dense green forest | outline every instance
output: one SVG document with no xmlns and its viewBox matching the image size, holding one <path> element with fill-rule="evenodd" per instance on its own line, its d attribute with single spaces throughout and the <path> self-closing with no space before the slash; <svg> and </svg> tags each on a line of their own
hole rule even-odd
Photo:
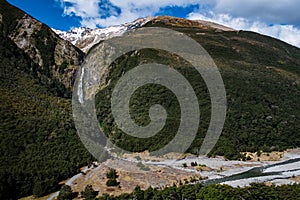
<svg viewBox="0 0 300 200">
<path fill-rule="evenodd" d="M 137 187 L 132 194 L 124 194 L 118 197 L 113 197 L 106 195 L 104 195 L 98 199 L 101 200 L 117 200 L 134 199 L 141 200 L 145 199 L 150 200 L 178 199 L 199 200 L 238 200 L 242 199 L 247 200 L 273 200 L 278 199 L 295 200 L 299 200 L 300 185 L 298 184 L 293 185 L 273 186 L 267 186 L 263 184 L 255 183 L 249 187 L 241 188 L 235 188 L 225 185 L 215 185 L 203 186 L 199 184 L 191 185 L 186 185 L 178 187 L 174 186 L 162 190 L 152 189 L 151 188 L 144 191 Z"/>
<path fill-rule="evenodd" d="M 266 152 L 277 150 L 281 151 L 286 149 L 300 146 L 300 106 L 299 102 L 300 90 L 300 50 L 275 39 L 250 32 L 215 32 L 211 30 L 201 30 L 191 27 L 168 26 L 155 23 L 147 26 L 161 26 L 171 28 L 185 33 L 200 43 L 214 59 L 222 75 L 226 90 L 228 107 L 226 120 L 222 135 L 214 149 L 210 152 L 209 156 L 221 155 L 231 159 L 243 158 L 240 152 L 245 151 L 255 152 L 262 150 Z M 197 136 L 188 152 L 196 153 L 201 145 L 207 130 L 210 118 L 210 100 L 208 90 L 201 76 L 196 70 L 180 57 L 161 50 L 143 49 L 138 52 L 132 52 L 116 60 L 111 67 L 106 82 L 108 86 L 100 91 L 96 97 L 97 114 L 102 128 L 115 144 L 129 151 L 157 150 L 167 144 L 176 134 L 180 121 L 180 107 L 175 95 L 165 87 L 153 84 L 149 84 L 139 88 L 132 96 L 130 102 L 130 114 L 137 124 L 144 126 L 151 122 L 148 113 L 151 106 L 155 104 L 160 104 L 167 110 L 168 116 L 164 128 L 153 137 L 145 139 L 136 138 L 125 134 L 115 124 L 110 108 L 111 93 L 120 76 L 129 70 L 141 64 L 154 62 L 171 66 L 184 75 L 192 86 L 198 98 L 201 115 L 201 120 Z M 199 31 L 204 32 L 206 35 L 196 35 Z"/>
<path fill-rule="evenodd" d="M 39 66 L 30 56 L 21 49 L 11 40 L 10 35 L 18 34 L 17 28 L 19 19 L 26 15 L 25 13 L 10 5 L 5 1 L 0 1 L 0 8 L 1 19 L 0 26 L 0 146 L 0 199 L 17 199 L 21 197 L 30 195 L 41 196 L 59 189 L 58 183 L 63 180 L 79 172 L 79 168 L 89 164 L 94 160 L 81 143 L 75 129 L 72 117 L 71 104 L 71 90 L 64 85 L 61 81 L 63 74 L 54 74 L 52 67 L 58 68 L 63 66 L 56 66 L 55 61 L 55 47 L 58 43 L 58 39 L 46 25 L 41 25 L 40 30 L 35 30 L 30 41 L 40 51 L 43 62 L 43 66 Z M 79 50 L 68 49 L 79 56 L 76 60 L 83 59 L 83 53 Z M 28 52 L 35 54 L 37 50 L 32 49 Z M 26 37 L 26 31 L 23 36 Z M 66 58 L 66 62 L 70 60 Z"/>
<path fill-rule="evenodd" d="M 32 194 L 39 196 L 49 193 L 51 191 L 58 189 L 58 182 L 67 178 L 79 172 L 79 168 L 90 163 L 93 159 L 83 146 L 78 137 L 73 123 L 71 107 L 71 100 L 67 98 L 59 97 L 58 93 L 62 91 L 62 85 L 58 82 L 48 82 L 46 77 L 36 77 L 38 67 L 19 49 L 15 45 L 11 40 L 0 36 L 0 89 L 1 93 L 0 98 L 0 161 L 0 199 L 14 199 Z"/>
<path fill-rule="evenodd" d="M 145 190 L 141 190 L 141 189 L 138 185 L 131 194 L 123 194 L 119 196 L 111 196 L 107 194 L 103 194 L 100 198 L 95 198 L 99 191 L 95 191 L 90 185 L 81 193 L 81 197 L 86 200 L 126 200 L 130 199 L 141 200 L 182 200 L 180 199 L 189 200 L 299 200 L 300 186 L 299 184 L 277 186 L 273 185 L 267 186 L 261 183 L 254 183 L 247 187 L 241 188 L 238 187 L 236 188 L 226 185 L 212 185 L 204 186 L 200 184 L 186 185 L 168 187 L 160 190 L 158 189 L 149 188 Z M 66 197 L 64 199 L 71 199 L 75 198 L 78 194 L 74 193 L 69 186 L 63 186 L 60 196 Z"/>
</svg>

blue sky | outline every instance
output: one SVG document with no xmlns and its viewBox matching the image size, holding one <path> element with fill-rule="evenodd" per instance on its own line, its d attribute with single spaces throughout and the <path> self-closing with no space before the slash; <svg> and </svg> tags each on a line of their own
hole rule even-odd
<svg viewBox="0 0 300 200">
<path fill-rule="evenodd" d="M 77 27 L 81 25 L 80 22 L 80 17 L 65 15 L 63 14 L 64 10 L 63 7 L 60 6 L 59 2 L 52 0 L 8 0 L 8 2 L 14 5 L 23 10 L 32 16 L 46 24 L 51 27 L 54 28 L 62 30 L 68 30 L 72 27 Z"/>
<path fill-rule="evenodd" d="M 81 26 L 93 28 L 98 27 L 105 27 L 129 22 L 141 17 L 151 16 L 166 15 L 191 19 L 199 19 L 211 21 L 225 25 L 236 29 L 249 30 L 257 32 L 277 38 L 299 47 L 300 47 L 300 0 L 199 0 L 25 0 L 7 0 L 12 4 L 27 12 L 32 16 L 53 28 L 66 31 L 72 28 Z"/>
</svg>

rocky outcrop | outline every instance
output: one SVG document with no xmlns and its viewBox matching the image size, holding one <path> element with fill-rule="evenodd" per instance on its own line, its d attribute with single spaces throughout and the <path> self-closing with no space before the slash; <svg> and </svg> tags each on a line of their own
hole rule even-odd
<svg viewBox="0 0 300 200">
<path fill-rule="evenodd" d="M 73 83 L 74 75 L 78 67 L 83 60 L 84 54 L 81 50 L 74 46 L 68 41 L 64 40 L 61 38 L 47 26 L 17 8 L 10 5 L 5 1 L 1 1 L 0 17 L 0 24 L 4 37 L 8 37 L 31 58 L 33 62 L 39 66 L 38 73 L 40 75 L 44 75 L 50 79 L 56 79 L 60 82 L 63 83 L 66 88 L 71 88 Z"/>
</svg>

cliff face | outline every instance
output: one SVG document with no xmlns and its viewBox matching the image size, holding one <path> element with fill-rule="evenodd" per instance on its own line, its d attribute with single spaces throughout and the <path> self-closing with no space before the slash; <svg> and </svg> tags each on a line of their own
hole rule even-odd
<svg viewBox="0 0 300 200">
<path fill-rule="evenodd" d="M 7 37 L 15 43 L 17 47 L 23 50 L 36 65 L 38 65 L 38 75 L 44 75 L 50 79 L 55 79 L 62 83 L 67 88 L 72 88 L 73 78 L 76 70 L 83 60 L 84 53 L 69 42 L 62 39 L 48 27 L 17 8 L 12 6 L 5 1 L 0 1 L 0 31 L 3 37 Z"/>
</svg>

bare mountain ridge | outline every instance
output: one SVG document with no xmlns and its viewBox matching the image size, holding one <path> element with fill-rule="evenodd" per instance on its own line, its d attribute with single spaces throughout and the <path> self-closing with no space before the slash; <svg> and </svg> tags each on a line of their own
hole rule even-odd
<svg viewBox="0 0 300 200">
<path fill-rule="evenodd" d="M 120 36 L 127 31 L 136 28 L 141 27 L 153 18 L 151 17 L 148 17 L 144 18 L 138 19 L 130 23 L 123 24 L 118 26 L 113 26 L 105 28 L 99 28 L 93 29 L 81 27 L 79 28 L 75 28 L 67 32 L 62 31 L 53 29 L 60 37 L 70 42 L 74 45 L 81 49 L 84 52 L 88 52 L 88 50 L 96 44 L 103 40 L 105 40 L 113 37 Z"/>
<path fill-rule="evenodd" d="M 131 22 L 117 26 L 113 26 L 105 28 L 97 28 L 93 29 L 81 27 L 79 28 L 75 28 L 71 30 L 66 32 L 58 30 L 53 29 L 53 31 L 57 33 L 60 37 L 70 42 L 79 48 L 84 52 L 88 52 L 88 50 L 96 44 L 103 40 L 105 40 L 113 37 L 120 36 L 127 31 L 137 28 L 142 27 L 149 23 L 150 24 L 154 24 L 160 22 L 164 23 L 167 25 L 178 26 L 193 27 L 201 29 L 213 29 L 218 32 L 227 31 L 233 31 L 235 30 L 228 27 L 211 22 L 200 20 L 190 20 L 179 18 L 172 17 L 168 16 L 160 16 L 158 17 L 150 17 L 140 18 L 132 22 Z"/>
</svg>

